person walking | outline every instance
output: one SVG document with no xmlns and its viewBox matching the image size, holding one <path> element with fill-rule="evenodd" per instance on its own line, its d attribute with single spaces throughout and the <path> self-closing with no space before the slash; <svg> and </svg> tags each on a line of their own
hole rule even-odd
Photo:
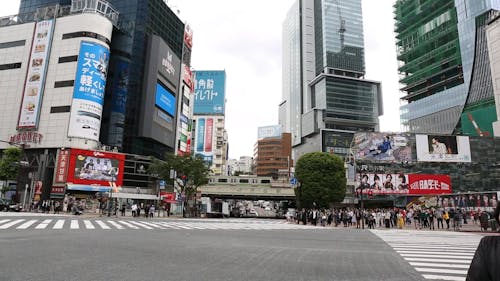
<svg viewBox="0 0 500 281">
<path fill-rule="evenodd" d="M 435 230 L 434 220 L 434 216 L 435 216 L 434 212 L 431 208 L 428 213 L 429 225 L 430 230 Z"/>
<path fill-rule="evenodd" d="M 441 228 L 444 229 L 443 222 L 443 211 L 442 209 L 438 209 L 436 212 L 437 226 L 439 231 L 440 227 L 441 224 Z"/>
<path fill-rule="evenodd" d="M 131 211 L 132 209 L 132 216 L 135 217 L 137 216 L 137 206 L 138 208 L 137 204 L 133 203 L 135 204 L 132 204 Z"/>
<path fill-rule="evenodd" d="M 120 210 L 121 214 L 121 216 L 125 216 L 126 206 L 126 205 L 127 204 L 123 203 Z"/>
<path fill-rule="evenodd" d="M 449 211 L 445 211 L 443 215 L 443 219 L 444 219 L 447 225 L 447 230 L 449 230 L 450 226 L 450 216 L 448 212 Z"/>
<path fill-rule="evenodd" d="M 156 206 L 152 205 L 149 207 L 149 218 L 153 218 L 154 217 L 155 207 Z"/>
</svg>

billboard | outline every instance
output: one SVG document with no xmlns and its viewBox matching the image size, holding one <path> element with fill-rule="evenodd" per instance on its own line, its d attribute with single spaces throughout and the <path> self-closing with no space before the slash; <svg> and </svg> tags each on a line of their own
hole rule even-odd
<svg viewBox="0 0 500 281">
<path fill-rule="evenodd" d="M 175 116 L 176 100 L 175 96 L 165 87 L 159 83 L 157 81 L 156 88 L 155 101 L 155 105 L 172 116 Z"/>
<path fill-rule="evenodd" d="M 194 101 L 193 114 L 224 115 L 225 111 L 225 71 L 195 71 Z"/>
<path fill-rule="evenodd" d="M 198 118 L 196 122 L 196 127 L 195 150 L 195 155 L 203 157 L 204 161 L 210 164 L 212 163 L 213 155 L 213 142 L 214 118 L 208 118 L 202 117 L 204 118 Z"/>
<path fill-rule="evenodd" d="M 102 45 L 92 42 L 82 41 L 80 45 L 80 50 L 78 58 L 71 111 L 68 133 L 68 137 L 74 137 L 94 140 L 98 142 L 100 130 L 106 80 L 107 69 L 109 58 L 109 49 Z"/>
<path fill-rule="evenodd" d="M 188 24 L 185 25 L 184 36 L 184 44 L 190 49 L 192 49 L 193 41 L 193 32 L 191 28 Z"/>
<path fill-rule="evenodd" d="M 353 140 L 353 149 L 355 152 L 355 156 L 356 160 L 386 162 L 412 162 L 412 152 L 411 135 L 399 133 L 398 134 L 392 133 L 366 132 L 356 133 Z"/>
<path fill-rule="evenodd" d="M 419 174 L 379 174 L 363 173 L 356 176 L 356 191 L 359 195 L 362 189 L 363 194 L 384 195 L 394 194 L 407 195 L 424 195 L 445 194 L 449 194 L 452 192 L 451 183 L 451 178 L 447 175 Z"/>
<path fill-rule="evenodd" d="M 57 164 L 55 175 L 55 179 L 54 182 L 57 183 L 66 183 L 67 177 L 67 172 L 69 164 L 70 150 L 71 149 L 63 149 L 65 150 L 60 149 L 58 157 Z"/>
<path fill-rule="evenodd" d="M 179 84 L 180 80 L 181 70 L 181 63 L 180 59 L 176 56 L 172 50 L 161 38 L 157 36 L 153 36 L 152 41 L 152 45 L 151 52 L 152 60 L 157 61 L 157 67 L 158 73 L 168 80 L 173 85 L 177 88 Z"/>
<path fill-rule="evenodd" d="M 45 20 L 37 23 L 35 27 L 34 36 L 31 48 L 30 58 L 28 61 L 27 74 L 24 86 L 22 99 L 18 122 L 18 129 L 25 129 L 36 128 L 38 124 L 43 93 L 46 73 L 50 51 L 54 26 L 54 20 Z"/>
<path fill-rule="evenodd" d="M 461 118 L 461 122 L 462 130 L 463 134 L 473 136 L 493 136 L 493 128 L 492 123 L 497 121 L 497 117 L 495 104 L 493 103 L 490 105 L 486 106 L 472 110 L 462 113 Z"/>
<path fill-rule="evenodd" d="M 190 92 L 193 90 L 194 86 L 193 77 L 193 73 L 190 68 L 187 64 L 182 64 L 183 68 L 183 80 L 186 85 L 187 85 L 190 91 L 188 92 Z"/>
<path fill-rule="evenodd" d="M 469 137 L 465 136 L 457 136 L 427 135 L 416 135 L 417 161 L 428 162 L 471 162 L 471 155 Z"/>
<path fill-rule="evenodd" d="M 70 155 L 68 178 L 68 183 L 81 185 L 102 186 L 108 187 L 112 186 L 122 186 L 123 182 L 123 175 L 125 158 L 125 154 L 76 149 L 72 149 Z"/>
<path fill-rule="evenodd" d="M 459 208 L 464 209 L 468 211 L 493 211 L 497 207 L 498 201 L 498 192 L 468 192 L 465 194 L 456 194 L 433 196 L 418 197 L 411 200 L 407 206 L 410 207 L 417 205 L 421 207 L 432 208 L 430 207 L 439 208 L 444 208 L 448 209 L 453 208 Z"/>
<path fill-rule="evenodd" d="M 270 126 L 258 127 L 258 140 L 268 138 L 272 138 L 281 137 L 281 126 L 279 125 L 274 125 Z"/>
</svg>

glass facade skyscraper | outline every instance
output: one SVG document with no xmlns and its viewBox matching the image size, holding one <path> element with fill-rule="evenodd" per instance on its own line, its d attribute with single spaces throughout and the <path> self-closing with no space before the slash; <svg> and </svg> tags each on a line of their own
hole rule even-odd
<svg viewBox="0 0 500 281">
<path fill-rule="evenodd" d="M 379 124 L 378 117 L 383 113 L 380 83 L 365 80 L 364 44 L 361 0 L 297 0 L 290 9 L 283 24 L 283 101 L 280 105 L 280 122 L 285 132 L 292 133 L 293 159 L 297 159 L 304 153 L 318 151 L 333 153 L 342 156 L 348 156 L 353 133 L 359 130 L 377 131 Z"/>
<path fill-rule="evenodd" d="M 400 110 L 402 125 L 409 131 L 413 132 L 449 134 L 453 133 L 473 135 L 487 135 L 493 132 L 491 122 L 496 121 L 492 94 L 485 31 L 485 26 L 488 20 L 500 7 L 500 0 L 421 0 L 417 1 L 399 0 L 394 4 L 396 24 L 396 37 L 398 52 L 398 59 L 401 63 L 399 71 L 403 78 L 399 81 L 406 86 L 401 89 L 405 93 L 402 99 L 407 102 Z"/>
</svg>

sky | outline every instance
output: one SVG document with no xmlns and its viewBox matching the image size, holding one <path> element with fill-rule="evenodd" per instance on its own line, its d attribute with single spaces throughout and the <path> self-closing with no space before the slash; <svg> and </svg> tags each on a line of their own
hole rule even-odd
<svg viewBox="0 0 500 281">
<path fill-rule="evenodd" d="M 278 124 L 278 106 L 282 101 L 281 63 L 282 57 L 282 24 L 289 9 L 296 0 L 257 0 L 249 1 L 227 0 L 168 0 L 168 4 L 182 20 L 190 25 L 193 31 L 192 68 L 196 70 L 226 70 L 226 128 L 229 140 L 229 157 L 252 156 L 257 137 L 257 127 Z M 400 131 L 399 108 L 401 95 L 399 89 L 394 31 L 393 11 L 392 6 L 395 0 L 362 0 L 365 44 L 366 79 L 382 82 L 384 115 L 380 117 L 380 131 Z M 19 0 L 2 1 L 0 16 L 16 14 L 19 6 Z"/>
</svg>

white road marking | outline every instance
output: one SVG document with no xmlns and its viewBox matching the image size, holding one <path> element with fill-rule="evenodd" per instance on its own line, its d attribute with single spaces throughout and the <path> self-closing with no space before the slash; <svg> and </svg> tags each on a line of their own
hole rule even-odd
<svg viewBox="0 0 500 281">
<path fill-rule="evenodd" d="M 53 219 L 47 219 L 43 221 L 40 224 L 35 227 L 35 229 L 45 229 L 52 220 Z"/>
<path fill-rule="evenodd" d="M 133 229 L 138 229 L 140 228 L 136 226 L 129 223 L 125 221 L 119 221 L 120 223 L 124 225 Z"/>
<path fill-rule="evenodd" d="M 15 220 L 7 223 L 0 226 L 0 229 L 6 229 L 11 227 L 14 226 L 14 225 L 22 222 L 26 220 L 24 219 L 17 219 L 19 220 Z"/>
<path fill-rule="evenodd" d="M 65 221 L 66 220 L 58 220 L 53 227 L 53 229 L 62 229 L 64 225 Z"/>
<path fill-rule="evenodd" d="M 112 229 L 102 221 L 100 220 L 96 220 L 95 222 L 103 229 L 107 230 Z M 109 223 L 112 221 L 108 221 Z"/>
<path fill-rule="evenodd" d="M 124 229 L 124 227 L 114 221 L 108 221 L 108 223 L 115 227 L 116 229 L 120 229 L 118 230 Z"/>
<path fill-rule="evenodd" d="M 79 229 L 79 225 L 78 220 L 71 220 L 70 227 L 70 229 Z"/>
<path fill-rule="evenodd" d="M 95 229 L 94 225 L 89 221 L 91 220 L 85 220 L 83 221 L 86 229 Z"/>
<path fill-rule="evenodd" d="M 26 229 L 38 221 L 39 220 L 30 220 L 17 227 L 17 229 Z"/>
</svg>

